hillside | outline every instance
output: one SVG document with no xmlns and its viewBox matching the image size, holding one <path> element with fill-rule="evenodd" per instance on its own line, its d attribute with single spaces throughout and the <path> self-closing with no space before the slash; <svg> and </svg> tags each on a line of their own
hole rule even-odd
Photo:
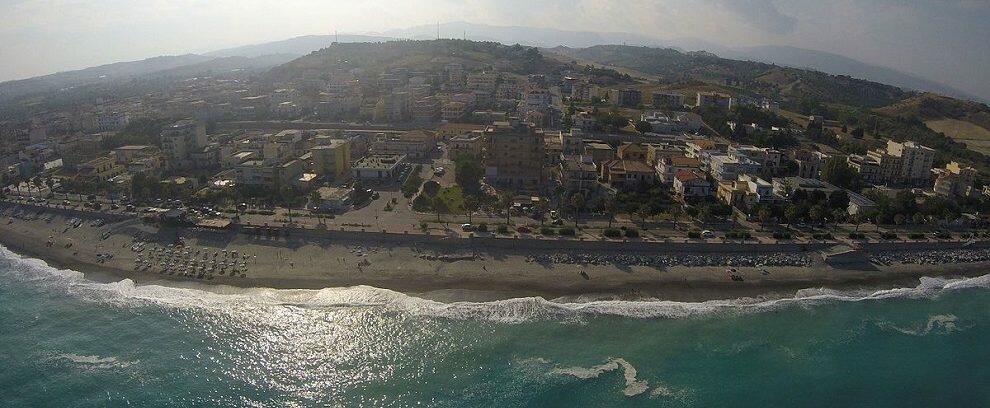
<svg viewBox="0 0 990 408">
<path fill-rule="evenodd" d="M 161 56 L 137 61 L 121 62 L 72 71 L 63 72 L 21 80 L 11 81 L 0 83 L 0 102 L 8 101 L 15 98 L 31 94 L 57 90 L 63 88 L 128 79 L 151 73 L 208 61 L 214 58 L 193 54 L 176 56 Z"/>
<path fill-rule="evenodd" d="M 933 131 L 942 133 L 956 141 L 965 143 L 967 147 L 981 153 L 990 155 L 990 107 L 984 104 L 956 99 L 930 94 L 924 94 L 903 100 L 886 107 L 875 109 L 877 113 L 906 120 L 917 120 L 923 122 L 925 126 Z"/>
<path fill-rule="evenodd" d="M 335 42 L 347 43 L 366 42 L 383 42 L 395 39 L 390 37 L 359 35 L 343 34 L 339 35 L 313 35 L 301 36 L 279 41 L 255 44 L 219 50 L 203 54 L 214 57 L 255 57 L 271 55 L 287 55 L 302 56 L 331 45 Z"/>
<path fill-rule="evenodd" d="M 392 68 L 403 67 L 413 70 L 434 71 L 450 63 L 462 63 L 468 71 L 492 67 L 502 71 L 521 74 L 546 73 L 561 69 L 564 65 L 552 59 L 545 58 L 537 49 L 518 45 L 508 46 L 492 42 L 479 42 L 459 40 L 434 40 L 432 41 L 394 41 L 382 43 L 338 43 L 272 69 L 268 74 L 268 78 L 277 81 L 298 78 L 308 71 L 326 72 L 330 70 L 360 68 L 370 73 L 384 72 Z"/>
<path fill-rule="evenodd" d="M 608 66 L 618 66 L 655 76 L 662 82 L 672 83 L 697 81 L 718 85 L 729 85 L 739 89 L 743 93 L 752 93 L 779 99 L 795 105 L 801 100 L 810 99 L 820 103 L 845 105 L 861 108 L 873 108 L 889 105 L 913 94 L 893 86 L 837 75 L 833 75 L 802 69 L 783 67 L 759 62 L 730 60 L 705 52 L 682 52 L 674 49 L 608 45 L 577 49 L 564 47 L 553 48 L 548 51 L 578 59 L 595 62 Z"/>
</svg>

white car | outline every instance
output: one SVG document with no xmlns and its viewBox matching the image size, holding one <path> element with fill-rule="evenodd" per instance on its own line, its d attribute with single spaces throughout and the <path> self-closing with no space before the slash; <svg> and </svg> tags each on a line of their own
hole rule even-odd
<svg viewBox="0 0 990 408">
<path fill-rule="evenodd" d="M 715 237 L 715 235 L 712 231 L 708 230 L 704 230 L 701 234 L 702 238 L 706 238 L 706 239 Z"/>
</svg>

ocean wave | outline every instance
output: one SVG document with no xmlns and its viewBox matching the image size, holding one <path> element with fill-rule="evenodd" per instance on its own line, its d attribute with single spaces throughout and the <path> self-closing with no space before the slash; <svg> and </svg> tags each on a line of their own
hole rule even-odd
<svg viewBox="0 0 990 408">
<path fill-rule="evenodd" d="M 896 298 L 929 298 L 948 291 L 990 287 L 990 274 L 977 277 L 953 279 L 923 277 L 915 287 L 878 290 L 856 290 L 844 291 L 820 288 L 798 290 L 793 297 L 774 299 L 746 298 L 697 302 L 681 302 L 655 299 L 635 300 L 602 300 L 584 299 L 580 301 L 550 300 L 539 297 L 518 298 L 486 302 L 455 302 L 447 303 L 414 297 L 395 291 L 365 286 L 314 290 L 302 289 L 240 288 L 220 285 L 189 287 L 181 283 L 171 286 L 151 284 L 139 285 L 129 279 L 111 283 L 100 283 L 88 280 L 79 272 L 54 268 L 39 260 L 20 256 L 0 246 L 0 267 L 1 273 L 10 274 L 20 280 L 37 282 L 41 285 L 61 290 L 79 298 L 127 307 L 151 304 L 165 307 L 229 310 L 231 305 L 258 306 L 295 306 L 307 308 L 373 308 L 407 313 L 411 315 L 468 320 L 485 320 L 506 323 L 517 323 L 535 320 L 579 320 L 587 316 L 604 315 L 637 318 L 678 318 L 724 314 L 757 313 L 788 307 L 840 302 L 855 302 Z"/>
<path fill-rule="evenodd" d="M 119 361 L 116 357 L 108 357 L 81 355 L 68 353 L 56 356 L 56 359 L 66 360 L 86 368 L 102 369 L 109 368 L 124 368 L 136 363 L 134 362 Z"/>
<path fill-rule="evenodd" d="M 901 327 L 887 322 L 879 322 L 878 326 L 882 328 L 887 328 L 909 336 L 925 336 L 935 332 L 948 334 L 956 332 L 961 330 L 958 325 L 958 319 L 955 315 L 949 314 L 930 315 L 927 321 L 910 328 Z"/>
<path fill-rule="evenodd" d="M 557 368 L 552 371 L 552 373 L 573 376 L 580 379 L 587 379 L 596 378 L 604 373 L 621 369 L 623 370 L 625 385 L 622 393 L 626 396 L 635 396 L 643 393 L 650 389 L 648 382 L 637 379 L 637 371 L 634 366 L 622 358 L 615 358 L 609 360 L 603 364 L 587 368 L 579 367 Z"/>
</svg>

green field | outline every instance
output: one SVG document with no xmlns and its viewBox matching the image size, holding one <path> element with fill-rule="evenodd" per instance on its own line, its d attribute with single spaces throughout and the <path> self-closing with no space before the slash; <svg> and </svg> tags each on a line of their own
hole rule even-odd
<svg viewBox="0 0 990 408">
<path fill-rule="evenodd" d="M 990 155 L 990 130 L 984 128 L 970 122 L 956 119 L 938 119 L 924 122 L 928 127 L 934 131 L 943 133 L 955 140 L 966 144 L 968 148 L 986 155 Z"/>
</svg>

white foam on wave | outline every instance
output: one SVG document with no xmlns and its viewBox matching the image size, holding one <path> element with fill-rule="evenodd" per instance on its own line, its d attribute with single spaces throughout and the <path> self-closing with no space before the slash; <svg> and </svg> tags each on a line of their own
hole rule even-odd
<svg viewBox="0 0 990 408">
<path fill-rule="evenodd" d="M 606 315 L 636 318 L 678 318 L 719 314 L 756 313 L 794 306 L 841 302 L 855 302 L 893 298 L 928 298 L 949 291 L 971 288 L 990 288 L 990 274 L 972 278 L 949 279 L 939 278 L 921 278 L 917 287 L 866 291 L 842 291 L 827 289 L 806 289 L 797 291 L 794 297 L 768 300 L 748 298 L 697 302 L 680 302 L 664 300 L 603 300 L 555 301 L 537 297 L 518 298 L 486 302 L 441 302 L 409 296 L 395 291 L 365 286 L 311 290 L 302 289 L 238 288 L 228 286 L 178 287 L 149 284 L 137 286 L 130 278 L 107 284 L 86 280 L 81 272 L 53 268 L 41 260 L 22 257 L 0 246 L 0 261 L 10 264 L 12 271 L 0 272 L 14 275 L 17 279 L 36 282 L 68 293 L 82 299 L 109 303 L 125 307 L 146 304 L 180 308 L 200 308 L 229 310 L 230 306 L 298 306 L 308 308 L 377 308 L 420 316 L 516 323 L 534 320 L 578 320 L 585 316 Z"/>
<path fill-rule="evenodd" d="M 888 328 L 909 336 L 925 336 L 931 333 L 936 332 L 948 334 L 959 331 L 958 323 L 958 319 L 955 315 L 949 314 L 930 315 L 927 321 L 920 324 L 912 328 L 906 328 L 897 326 L 886 322 L 878 323 L 879 327 Z"/>
<path fill-rule="evenodd" d="M 604 373 L 620 369 L 624 371 L 625 387 L 622 393 L 626 396 L 633 396 L 638 395 L 648 390 L 649 386 L 648 382 L 637 379 L 637 371 L 634 366 L 621 357 L 609 360 L 603 364 L 587 368 L 579 367 L 559 368 L 552 370 L 553 373 L 573 376 L 582 379 L 596 378 Z"/>
<path fill-rule="evenodd" d="M 89 356 L 85 355 L 71 354 L 61 354 L 56 357 L 59 359 L 67 360 L 83 367 L 100 369 L 105 368 L 123 368 L 134 364 L 134 362 L 123 362 L 114 357 Z"/>
</svg>

